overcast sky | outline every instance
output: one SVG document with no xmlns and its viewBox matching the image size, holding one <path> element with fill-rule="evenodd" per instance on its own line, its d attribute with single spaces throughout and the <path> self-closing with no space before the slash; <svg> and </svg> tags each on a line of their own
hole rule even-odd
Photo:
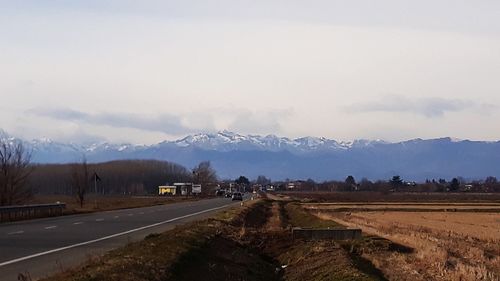
<svg viewBox="0 0 500 281">
<path fill-rule="evenodd" d="M 394 141 L 417 138 L 453 137 L 480 140 L 500 140 L 500 0 L 358 0 L 260 1 L 256 0 L 106 1 L 4 1 L 0 1 L 0 127 L 12 135 L 28 138 L 48 137 L 61 141 L 99 141 L 151 143 L 199 132 L 213 132 L 226 129 L 245 134 L 275 134 L 288 137 L 321 136 L 342 140 L 365 138 Z"/>
</svg>

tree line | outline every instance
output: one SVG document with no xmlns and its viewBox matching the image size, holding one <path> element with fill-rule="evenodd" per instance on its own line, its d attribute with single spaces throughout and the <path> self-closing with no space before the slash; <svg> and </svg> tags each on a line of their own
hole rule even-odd
<svg viewBox="0 0 500 281">
<path fill-rule="evenodd" d="M 81 163 L 61 164 L 41 164 L 35 165 L 28 182 L 27 186 L 33 193 L 56 194 L 65 194 L 69 195 L 77 193 L 81 183 L 86 184 L 85 188 L 88 193 L 109 194 L 138 194 L 153 193 L 157 192 L 159 185 L 164 185 L 168 182 L 187 182 L 192 180 L 192 173 L 186 168 L 177 164 L 163 161 L 151 160 L 125 160 L 113 161 L 102 163 L 87 163 L 84 159 Z"/>
<path fill-rule="evenodd" d="M 429 179 L 422 183 L 418 183 L 411 181 L 406 181 L 397 174 L 388 180 L 380 180 L 374 181 L 364 178 L 358 181 L 352 176 L 347 176 L 344 181 L 326 181 L 318 183 L 311 179 L 294 181 L 288 180 L 281 182 L 276 182 L 270 183 L 278 190 L 287 190 L 287 183 L 293 182 L 296 190 L 309 191 L 340 191 L 344 192 L 353 191 L 397 192 L 493 192 L 491 193 L 500 192 L 500 182 L 496 177 L 490 176 L 482 180 L 467 180 L 461 177 L 456 177 L 449 180 L 443 179 Z"/>
</svg>

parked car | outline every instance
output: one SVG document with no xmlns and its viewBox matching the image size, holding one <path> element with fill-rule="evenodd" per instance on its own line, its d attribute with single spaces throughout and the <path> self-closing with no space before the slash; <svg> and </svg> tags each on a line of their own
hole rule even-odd
<svg viewBox="0 0 500 281">
<path fill-rule="evenodd" d="M 237 192 L 235 193 L 233 193 L 232 197 L 232 201 L 238 200 L 241 201 L 243 200 L 242 195 L 241 193 Z"/>
<path fill-rule="evenodd" d="M 232 198 L 232 193 L 230 192 L 226 192 L 225 195 L 226 198 Z"/>
</svg>

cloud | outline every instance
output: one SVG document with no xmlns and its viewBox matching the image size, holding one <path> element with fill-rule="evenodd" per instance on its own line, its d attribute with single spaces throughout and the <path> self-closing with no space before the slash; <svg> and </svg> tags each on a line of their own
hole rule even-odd
<svg viewBox="0 0 500 281">
<path fill-rule="evenodd" d="M 249 109 L 231 107 L 227 108 L 218 107 L 216 108 L 211 108 L 202 112 L 188 112 L 181 115 L 165 114 L 153 114 L 149 115 L 143 114 L 99 112 L 101 113 L 89 113 L 68 108 L 32 108 L 25 113 L 39 117 L 44 117 L 59 121 L 68 121 L 78 124 L 85 124 L 93 126 L 107 126 L 120 129 L 136 129 L 144 131 L 164 133 L 168 135 L 182 135 L 203 132 L 212 132 L 224 129 L 245 133 L 254 133 L 258 134 L 275 133 L 279 133 L 282 128 L 281 124 L 285 119 L 293 114 L 292 109 L 247 110 Z M 219 121 L 219 126 L 215 126 L 216 120 Z"/>
<path fill-rule="evenodd" d="M 183 119 L 177 116 L 169 114 L 147 115 L 142 114 L 120 113 L 88 113 L 67 108 L 54 108 L 50 109 L 44 108 L 35 108 L 28 110 L 28 113 L 40 116 L 47 117 L 58 120 L 78 122 L 83 122 L 94 125 L 103 126 L 108 126 L 118 128 L 129 128 L 147 131 L 160 132 L 172 135 L 191 133 L 199 130 L 186 125 Z M 209 123 L 207 120 L 205 126 Z"/>
<path fill-rule="evenodd" d="M 416 98 L 412 99 L 407 97 L 394 95 L 384 97 L 378 101 L 373 101 L 356 103 L 346 107 L 345 110 L 359 112 L 385 112 L 412 113 L 424 116 L 430 118 L 434 118 L 443 117 L 446 112 L 459 112 L 469 110 L 471 110 L 482 113 L 488 113 L 497 107 L 495 105 L 483 103 L 479 103 L 471 100 L 455 99 L 448 99 L 435 97 L 427 98 Z"/>
<path fill-rule="evenodd" d="M 275 134 L 281 132 L 282 128 L 281 122 L 288 117 L 293 114 L 292 110 L 287 110 L 253 111 L 241 109 L 235 114 L 235 116 L 228 128 L 229 130 L 247 133 L 264 134 L 270 133 Z"/>
</svg>

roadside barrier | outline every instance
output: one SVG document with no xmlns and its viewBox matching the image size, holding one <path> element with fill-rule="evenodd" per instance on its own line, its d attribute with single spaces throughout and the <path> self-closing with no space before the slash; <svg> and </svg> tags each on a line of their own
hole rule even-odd
<svg viewBox="0 0 500 281">
<path fill-rule="evenodd" d="M 66 205 L 65 203 L 57 203 L 53 204 L 26 205 L 16 206 L 6 206 L 0 207 L 0 222 L 14 221 L 21 220 L 43 217 L 47 217 L 56 216 L 62 215 Z"/>
</svg>

